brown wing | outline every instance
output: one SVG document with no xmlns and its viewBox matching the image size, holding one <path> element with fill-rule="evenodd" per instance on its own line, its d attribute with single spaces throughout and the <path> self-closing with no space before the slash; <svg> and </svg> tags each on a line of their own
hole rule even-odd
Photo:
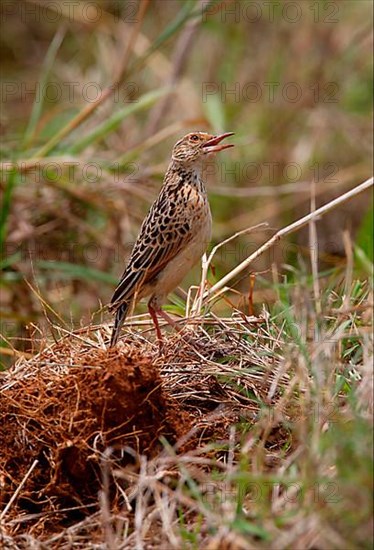
<svg viewBox="0 0 374 550">
<path fill-rule="evenodd" d="M 134 294 L 140 290 L 142 286 L 157 276 L 162 270 L 180 251 L 191 238 L 191 226 L 183 208 L 176 206 L 176 200 L 162 192 L 153 205 L 143 223 L 138 237 L 134 245 L 128 264 L 114 293 L 110 303 L 111 308 L 116 308 L 120 304 L 133 298 Z"/>
</svg>

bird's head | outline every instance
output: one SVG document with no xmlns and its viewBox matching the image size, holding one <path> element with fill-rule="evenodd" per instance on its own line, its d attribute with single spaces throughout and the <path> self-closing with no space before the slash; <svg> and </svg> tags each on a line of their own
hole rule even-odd
<svg viewBox="0 0 374 550">
<path fill-rule="evenodd" d="M 220 135 L 213 135 L 202 132 L 194 132 L 186 135 L 175 144 L 172 153 L 172 159 L 177 162 L 184 164 L 193 164 L 201 162 L 210 154 L 215 153 L 234 146 L 231 144 L 221 144 L 222 140 L 232 135 L 232 132 L 225 133 Z"/>
</svg>

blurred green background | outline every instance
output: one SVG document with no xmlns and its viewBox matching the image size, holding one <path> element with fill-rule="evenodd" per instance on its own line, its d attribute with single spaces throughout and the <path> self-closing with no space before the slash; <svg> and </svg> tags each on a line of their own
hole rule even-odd
<svg viewBox="0 0 374 550">
<path fill-rule="evenodd" d="M 2 251 L 2 333 L 16 348 L 30 351 L 48 325 L 47 318 L 70 327 L 108 318 L 99 308 L 109 300 L 147 209 L 158 193 L 173 143 L 190 130 L 234 131 L 235 148 L 222 154 L 206 171 L 214 223 L 212 245 L 245 228 L 267 221 L 270 228 L 243 236 L 223 247 L 215 257 L 212 282 L 234 267 L 277 229 L 308 212 L 313 191 L 317 207 L 367 179 L 372 173 L 372 1 L 365 1 L 180 1 L 170 0 L 138 1 L 54 2 L 5 0 L 1 2 L 1 189 L 3 197 L 0 228 Z M 361 260 L 356 267 L 365 271 L 372 258 L 372 217 L 371 193 L 365 192 L 318 222 L 318 251 L 321 276 L 345 269 L 343 231 L 347 229 Z M 281 243 L 250 268 L 256 275 L 254 305 L 275 300 L 275 292 L 266 282 L 301 263 L 310 274 L 310 242 L 307 229 Z M 249 289 L 249 271 L 235 286 L 244 293 Z M 199 282 L 198 266 L 183 286 Z M 246 307 L 241 297 L 233 293 L 232 300 L 241 307 Z"/>
</svg>

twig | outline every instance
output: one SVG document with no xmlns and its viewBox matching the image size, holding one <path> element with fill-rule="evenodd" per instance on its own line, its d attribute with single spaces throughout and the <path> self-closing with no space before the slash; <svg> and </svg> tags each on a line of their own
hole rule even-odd
<svg viewBox="0 0 374 550">
<path fill-rule="evenodd" d="M 202 261 L 202 272 L 201 281 L 198 294 L 198 299 L 197 306 L 193 305 L 191 310 L 191 314 L 195 314 L 200 315 L 202 307 L 204 291 L 207 275 L 208 269 L 211 262 L 218 249 L 225 245 L 231 241 L 242 235 L 247 234 L 257 229 L 262 228 L 268 227 L 268 223 L 260 223 L 252 227 L 247 228 L 236 233 L 216 245 L 212 250 L 208 258 L 204 255 Z"/>
<path fill-rule="evenodd" d="M 319 274 L 318 265 L 318 237 L 316 225 L 316 219 L 312 218 L 309 222 L 309 235 L 310 257 L 312 271 L 313 281 L 313 288 L 315 308 L 317 314 L 321 314 L 320 288 L 319 283 L 318 272 Z M 311 186 L 310 209 L 311 213 L 315 212 L 316 208 L 316 182 L 314 178 Z"/>
<path fill-rule="evenodd" d="M 0 521 L 5 517 L 13 503 L 16 499 L 21 490 L 26 482 L 30 476 L 32 472 L 39 462 L 36 458 L 31 466 L 14 493 L 11 498 L 2 512 L 0 516 Z"/>
<path fill-rule="evenodd" d="M 244 260 L 235 268 L 226 275 L 206 292 L 204 296 L 205 300 L 217 292 L 242 271 L 246 268 L 264 252 L 267 250 L 283 237 L 296 231 L 308 224 L 313 219 L 317 219 L 320 217 L 351 198 L 368 189 L 373 185 L 374 178 L 369 178 L 369 179 L 344 194 L 329 202 L 321 207 L 280 230 L 267 241 L 258 249 Z"/>
<path fill-rule="evenodd" d="M 14 348 L 10 348 L 0 347 L 0 354 L 5 355 L 11 356 L 22 357 L 28 359 L 33 358 L 35 354 L 20 351 Z M 1 334 L 0 333 L 0 338 L 9 344 L 9 341 Z"/>
<path fill-rule="evenodd" d="M 352 242 L 350 236 L 349 231 L 345 230 L 343 233 L 343 240 L 347 261 L 346 270 L 345 283 L 344 296 L 342 305 L 340 309 L 344 311 L 345 310 L 349 309 L 350 302 L 351 298 L 352 286 L 353 262 L 353 251 Z"/>
<path fill-rule="evenodd" d="M 109 502 L 110 480 L 110 461 L 112 450 L 111 448 L 107 448 L 103 453 L 102 470 L 102 486 L 99 495 L 100 508 L 102 520 L 102 524 L 103 532 L 108 550 L 113 550 L 117 547 L 115 534 L 112 528 L 111 513 Z"/>
</svg>

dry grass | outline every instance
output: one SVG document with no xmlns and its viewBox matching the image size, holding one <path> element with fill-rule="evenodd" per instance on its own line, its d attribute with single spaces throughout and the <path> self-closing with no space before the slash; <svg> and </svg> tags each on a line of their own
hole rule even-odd
<svg viewBox="0 0 374 550">
<path fill-rule="evenodd" d="M 314 315 L 304 315 L 312 298 L 307 291 L 298 291 L 294 299 L 294 318 L 287 318 L 288 312 L 272 317 L 265 308 L 260 318 L 249 318 L 234 310 L 230 318 L 217 318 L 213 313 L 186 325 L 182 332 L 166 334 L 163 355 L 159 355 L 145 315 L 128 320 L 126 334 L 116 350 L 107 351 L 104 344 L 110 334 L 107 326 L 92 326 L 64 336 L 33 358 L 21 360 L 3 376 L 1 421 L 8 444 L 2 451 L 1 479 L 7 508 L 2 519 L 3 544 L 10 548 L 283 548 L 345 548 L 366 547 L 371 527 L 369 477 L 372 394 L 367 396 L 372 383 L 370 330 L 371 303 L 365 284 L 357 296 L 356 280 L 342 306 L 330 301 L 317 335 Z M 353 362 L 353 347 L 357 356 L 357 341 L 362 354 Z M 360 514 L 356 517 L 356 500 L 360 501 Z M 113 379 L 109 393 L 105 382 Z"/>
</svg>

